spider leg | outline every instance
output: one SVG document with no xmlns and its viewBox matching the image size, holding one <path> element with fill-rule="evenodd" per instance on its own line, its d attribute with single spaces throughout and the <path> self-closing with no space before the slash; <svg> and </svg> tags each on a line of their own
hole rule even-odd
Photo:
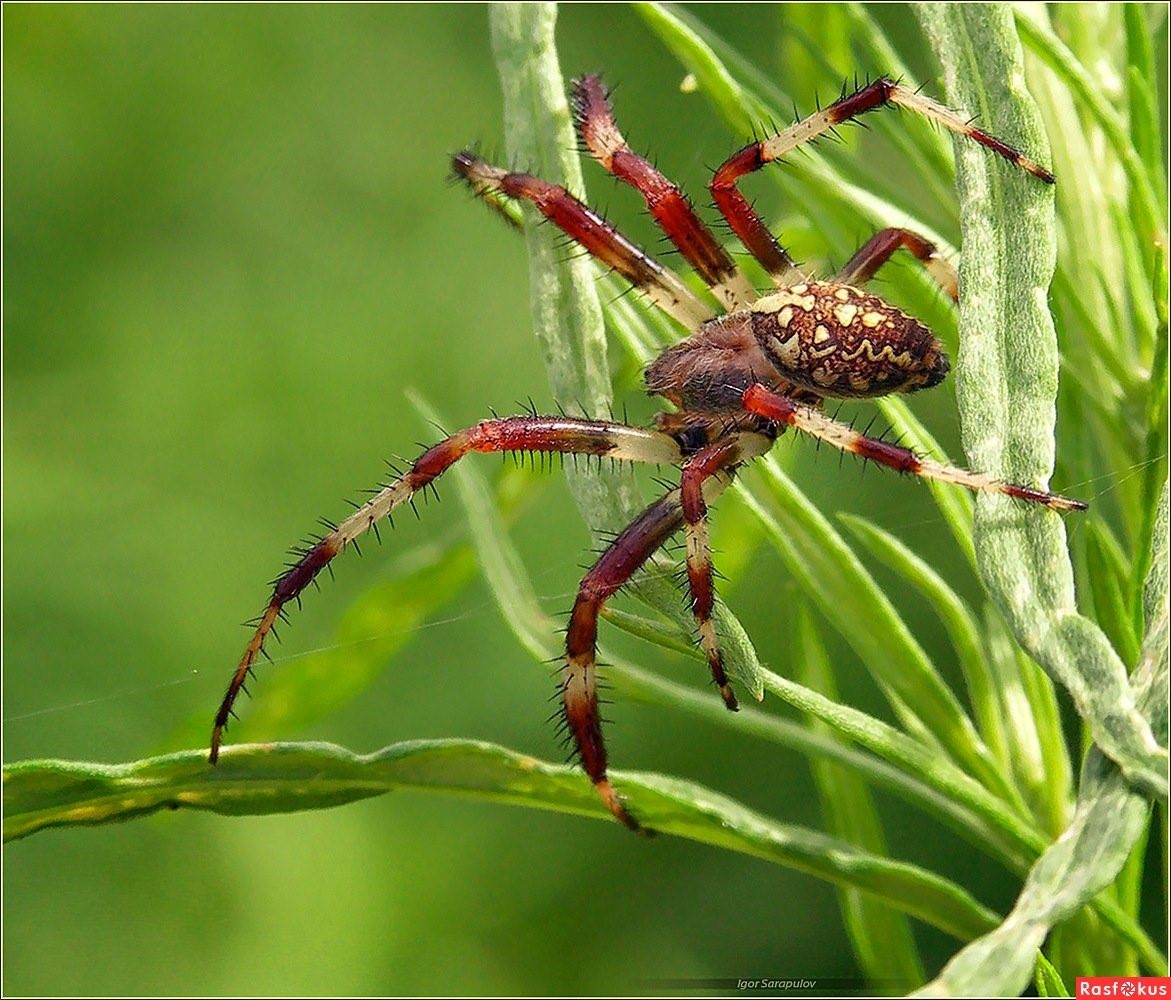
<svg viewBox="0 0 1171 1000">
<path fill-rule="evenodd" d="M 773 440 L 763 435 L 740 434 L 716 441 L 690 456 L 683 467 L 680 488 L 680 498 L 686 535 L 686 566 L 692 606 L 702 647 L 706 655 L 713 678 L 728 709 L 734 711 L 739 708 L 725 670 L 712 615 L 715 599 L 710 543 L 707 525 L 707 505 L 704 495 L 704 484 L 712 477 L 768 450 Z"/>
<path fill-rule="evenodd" d="M 624 461 L 671 465 L 679 463 L 683 457 L 676 441 L 662 432 L 609 422 L 562 417 L 519 416 L 487 420 L 453 435 L 426 451 L 405 473 L 389 483 L 312 545 L 274 582 L 272 595 L 247 645 L 215 717 L 209 760 L 216 763 L 225 728 L 233 713 L 233 706 L 269 636 L 288 602 L 295 601 L 336 556 L 419 492 L 427 487 L 457 461 L 472 452 L 518 452 L 582 454 Z"/>
<path fill-rule="evenodd" d="M 654 553 L 681 527 L 687 529 L 687 572 L 696 619 L 712 673 L 729 708 L 736 707 L 710 619 L 714 596 L 707 532 L 707 505 L 731 484 L 734 466 L 769 450 L 773 438 L 764 434 L 746 432 L 731 435 L 698 451 L 684 464 L 682 484 L 653 502 L 614 539 L 582 579 L 565 636 L 565 663 L 561 678 L 561 696 L 567 722 L 583 766 L 612 814 L 632 829 L 640 829 L 636 820 L 627 812 L 606 776 L 606 746 L 602 736 L 602 720 L 598 712 L 597 677 L 598 618 L 605 603 L 618 592 Z"/>
<path fill-rule="evenodd" d="M 749 144 L 733 155 L 717 170 L 709 186 L 717 205 L 740 240 L 766 268 L 779 285 L 791 279 L 794 268 L 791 260 L 736 186 L 739 178 L 783 157 L 800 145 L 832 131 L 835 126 L 874 109 L 891 104 L 907 108 L 983 145 L 1047 183 L 1055 183 L 1051 173 L 1001 140 L 975 127 L 948 108 L 890 79 L 881 78 L 809 116 L 770 138 Z"/>
<path fill-rule="evenodd" d="M 1080 501 L 1030 487 L 1004 483 L 986 475 L 946 465 L 917 455 L 908 449 L 868 437 L 829 417 L 816 408 L 770 391 L 759 383 L 748 388 L 743 395 L 742 404 L 746 410 L 775 423 L 789 425 L 813 436 L 845 452 L 850 452 L 903 472 L 956 484 L 971 490 L 997 492 L 1018 499 L 1036 502 L 1055 510 L 1064 511 L 1086 510 L 1087 505 Z"/>
<path fill-rule="evenodd" d="M 756 298 L 756 292 L 721 244 L 699 218 L 687 196 L 652 164 L 631 150 L 615 121 L 606 91 L 598 75 L 590 75 L 574 81 L 571 93 L 571 105 L 578 134 L 586 149 L 609 173 L 635 188 L 642 196 L 651 215 L 668 238 L 709 286 L 726 310 L 732 311 L 746 306 Z"/>
<path fill-rule="evenodd" d="M 919 260 L 941 288 L 954 302 L 958 302 L 958 276 L 952 264 L 939 254 L 934 244 L 910 230 L 899 228 L 887 228 L 878 232 L 860 248 L 835 277 L 835 281 L 850 285 L 859 286 L 870 280 L 898 249 L 905 249 Z"/>
<path fill-rule="evenodd" d="M 644 250 L 628 240 L 603 218 L 563 188 L 526 173 L 509 172 L 487 163 L 470 151 L 464 150 L 453 157 L 453 171 L 467 182 L 475 194 L 491 203 L 501 196 L 528 201 L 546 218 L 598 260 L 618 273 L 643 293 L 658 307 L 691 331 L 714 316 L 714 311 L 697 296 L 675 273 L 658 262 Z"/>
<path fill-rule="evenodd" d="M 607 777 L 607 758 L 597 698 L 596 647 L 598 615 L 605 601 L 620 589 L 658 548 L 681 527 L 683 520 L 679 492 L 677 488 L 667 493 L 648 507 L 614 539 L 581 581 L 566 634 L 566 655 L 560 685 L 565 722 L 573 738 L 581 764 L 608 808 L 619 821 L 634 831 L 641 827 L 627 811 Z"/>
<path fill-rule="evenodd" d="M 607 758 L 597 697 L 596 657 L 598 619 L 603 606 L 685 522 L 681 490 L 677 488 L 668 492 L 649 506 L 614 539 L 583 578 L 571 614 L 566 636 L 566 657 L 560 685 L 565 720 L 583 766 L 602 799 L 616 818 L 631 829 L 640 830 L 640 825 L 627 810 L 607 777 Z M 732 471 L 725 469 L 713 469 L 702 486 L 706 500 L 711 501 L 731 483 Z"/>
</svg>

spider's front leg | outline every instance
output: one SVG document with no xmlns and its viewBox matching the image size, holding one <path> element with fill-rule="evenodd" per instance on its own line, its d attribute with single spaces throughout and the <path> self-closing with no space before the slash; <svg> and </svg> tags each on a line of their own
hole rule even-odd
<svg viewBox="0 0 1171 1000">
<path fill-rule="evenodd" d="M 677 441 L 662 432 L 610 422 L 547 416 L 519 416 L 488 420 L 453 435 L 426 451 L 404 474 L 378 491 L 374 496 L 299 555 L 298 559 L 274 582 L 272 594 L 247 645 L 215 717 L 209 759 L 212 764 L 217 761 L 222 739 L 236 700 L 252 672 L 254 663 L 287 603 L 298 601 L 303 592 L 338 554 L 391 515 L 394 509 L 434 482 L 459 459 L 472 452 L 532 452 L 575 454 L 610 458 L 614 460 L 669 465 L 678 464 L 683 458 Z"/>
<path fill-rule="evenodd" d="M 908 449 L 868 437 L 829 417 L 816 408 L 771 391 L 757 383 L 743 393 L 742 404 L 745 410 L 779 425 L 787 425 L 809 434 L 843 451 L 852 453 L 899 471 L 959 485 L 973 491 L 997 492 L 1018 499 L 1038 503 L 1057 511 L 1080 511 L 1088 508 L 1084 502 L 1030 487 L 1005 483 L 987 475 L 946 465 L 918 455 Z"/>
<path fill-rule="evenodd" d="M 502 197 L 529 202 L 548 220 L 600 262 L 622 276 L 659 308 L 689 329 L 695 329 L 714 315 L 713 310 L 694 293 L 675 272 L 660 263 L 617 231 L 612 225 L 565 189 L 527 173 L 508 171 L 487 163 L 470 150 L 464 150 L 453 157 L 452 166 L 457 176 L 463 179 L 477 196 L 491 203 Z"/>
<path fill-rule="evenodd" d="M 687 529 L 687 567 L 693 607 L 709 664 L 729 708 L 736 707 L 722 662 L 710 616 L 715 601 L 706 525 L 706 505 L 730 485 L 735 466 L 768 450 L 773 440 L 765 434 L 739 433 L 713 443 L 691 456 L 684 465 L 681 487 L 671 491 L 649 506 L 611 543 L 583 579 L 571 614 L 566 641 L 566 659 L 560 684 L 566 726 L 572 736 L 582 764 L 613 816 L 634 830 L 641 828 L 625 808 L 606 775 L 607 759 L 597 699 L 596 660 L 598 619 L 603 606 L 681 526 Z"/>
<path fill-rule="evenodd" d="M 707 226 L 700 220 L 687 196 L 648 160 L 632 151 L 614 119 L 607 94 L 599 76 L 589 75 L 574 81 L 570 98 L 577 133 L 591 156 L 611 174 L 635 188 L 642 196 L 649 212 L 666 236 L 709 286 L 724 308 L 731 311 L 744 307 L 757 297 L 755 290 Z"/>
</svg>

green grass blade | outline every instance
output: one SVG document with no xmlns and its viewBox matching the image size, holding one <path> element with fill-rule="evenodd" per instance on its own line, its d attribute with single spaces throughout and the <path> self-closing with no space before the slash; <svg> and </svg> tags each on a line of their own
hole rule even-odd
<svg viewBox="0 0 1171 1000">
<path fill-rule="evenodd" d="M 996 688 L 982 653 L 979 627 L 967 605 L 937 573 L 898 539 L 862 518 L 842 513 L 838 518 L 873 556 L 915 586 L 935 610 L 948 632 L 967 686 L 972 709 L 984 740 L 1000 762 L 1006 760 L 1007 746 Z"/>
<path fill-rule="evenodd" d="M 924 995 L 1016 995 L 1028 984 L 1035 952 L 1053 925 L 1075 913 L 1115 879 L 1136 843 L 1144 835 L 1150 816 L 1150 803 L 1133 789 L 1119 768 L 1095 746 L 1090 752 L 1083 769 L 1078 806 L 1070 826 L 1035 864 L 1011 913 L 997 930 L 963 949 L 924 991 Z M 1147 627 L 1142 656 L 1133 676 L 1139 708 L 1163 741 L 1167 739 L 1169 682 L 1168 628 L 1169 608 L 1166 566 L 1168 555 L 1168 491 L 1164 489 L 1152 546 L 1152 566 L 1144 596 Z M 1152 973 L 1166 975 L 1166 959 L 1148 943 L 1139 943 L 1139 957 Z M 1116 908 L 1108 907 L 1110 920 L 1118 916 Z"/>
<path fill-rule="evenodd" d="M 576 814 L 613 822 L 586 777 L 574 768 L 549 764 L 491 744 L 463 739 L 403 742 L 366 756 L 324 743 L 247 745 L 228 747 L 216 769 L 208 766 L 202 752 L 192 751 L 115 766 L 63 761 L 30 761 L 7 768 L 4 775 L 5 839 L 16 839 L 49 827 L 108 823 L 160 811 L 189 808 L 231 815 L 259 815 L 328 807 L 401 789 L 426 790 Z M 995 916 L 954 883 L 909 864 L 874 856 L 845 842 L 805 828 L 780 824 L 700 786 L 654 774 L 614 774 L 621 791 L 648 825 L 656 830 L 775 862 L 838 884 L 858 888 L 965 941 L 995 925 Z"/>
<path fill-rule="evenodd" d="M 999 768 L 971 722 L 881 588 L 831 524 L 769 456 L 757 462 L 765 489 L 751 483 L 741 483 L 740 493 L 754 509 L 789 570 L 824 615 L 849 642 L 887 694 L 903 723 L 920 736 L 927 733 L 990 788 L 1010 796 Z M 874 634 L 884 635 L 883 643 L 874 643 Z"/>
<path fill-rule="evenodd" d="M 1043 953 L 1037 952 L 1036 961 L 1034 984 L 1039 996 L 1044 998 L 1057 997 L 1068 997 L 1072 995 L 1064 983 L 1059 972 Z"/>
<path fill-rule="evenodd" d="M 1142 496 L 1144 505 L 1139 530 L 1139 538 L 1152 538 L 1158 504 L 1156 498 L 1161 487 L 1165 485 L 1169 426 L 1168 417 L 1168 296 L 1171 284 L 1167 271 L 1168 259 L 1166 248 L 1157 251 L 1152 283 L 1153 303 L 1157 321 L 1155 344 L 1149 379 L 1151 392 L 1144 446 L 1142 454 L 1143 481 Z M 1145 558 L 1151 550 L 1144 547 L 1142 557 L 1135 560 L 1132 586 L 1137 597 L 1134 602 L 1136 621 L 1140 613 L 1142 585 L 1146 578 L 1149 565 Z"/>
<path fill-rule="evenodd" d="M 941 514 L 960 550 L 974 571 L 977 565 L 972 534 L 973 512 L 973 500 L 968 492 L 943 482 L 928 480 L 925 484 L 930 491 Z M 914 414 L 903 397 L 893 395 L 875 400 L 901 442 L 919 455 L 928 456 L 946 464 L 950 463 L 948 456 Z"/>
<path fill-rule="evenodd" d="M 1148 173 L 1131 142 L 1121 118 L 1102 95 L 1089 74 L 1065 44 L 1032 12 L 1023 9 L 1018 11 L 1016 22 L 1024 42 L 1035 53 L 1057 74 L 1102 131 L 1122 166 L 1132 190 L 1140 216 L 1138 220 L 1139 229 L 1151 240 L 1166 243 L 1166 225 Z"/>
<path fill-rule="evenodd" d="M 1127 47 L 1128 74 L 1126 87 L 1129 107 L 1128 122 L 1134 147 L 1141 161 L 1147 165 L 1152 188 L 1162 197 L 1162 209 L 1166 211 L 1166 179 L 1163 171 L 1161 130 L 1158 111 L 1158 87 L 1151 36 L 1152 28 L 1142 4 L 1125 4 L 1123 8 Z"/>
<path fill-rule="evenodd" d="M 923 968 L 910 926 L 905 917 L 885 904 L 848 887 L 839 890 L 839 903 L 854 952 L 860 967 L 868 978 L 875 981 L 899 981 L 915 987 L 924 981 Z M 879 817 L 866 785 L 856 774 L 822 759 L 813 759 L 811 764 L 828 829 L 836 836 L 880 856 L 889 853 Z M 792 645 L 792 661 L 800 666 L 800 681 L 830 698 L 837 698 L 836 685 L 826 652 L 807 611 L 803 609 L 798 617 Z M 812 720 L 811 728 L 829 736 L 829 726 Z"/>
<path fill-rule="evenodd" d="M 1086 528 L 1085 548 L 1096 619 L 1124 662 L 1128 664 L 1135 662 L 1138 652 L 1138 639 L 1135 634 L 1129 589 L 1129 563 L 1119 543 L 1105 523 L 1092 521 Z"/>
<path fill-rule="evenodd" d="M 1169 619 L 1171 612 L 1169 605 L 1169 583 L 1167 570 L 1169 559 L 1169 530 L 1168 526 L 1169 486 L 1165 481 L 1157 511 L 1151 542 L 1151 568 L 1144 587 L 1143 600 L 1145 628 L 1140 657 L 1135 673 L 1139 675 L 1144 671 L 1167 672 L 1169 653 Z"/>
<path fill-rule="evenodd" d="M 999 703 L 1011 754 L 1008 764 L 1029 805 L 1029 814 L 1035 817 L 1040 827 L 1054 837 L 1068 823 L 1072 786 L 1071 767 L 1060 722 L 1047 712 L 1039 712 L 1037 703 L 1040 687 L 1035 692 L 1031 683 L 1040 672 L 1036 665 L 1022 656 L 1002 618 L 992 603 L 988 602 L 984 607 L 983 642 L 986 662 Z"/>
<path fill-rule="evenodd" d="M 1011 482 L 1046 482 L 1054 461 L 1054 398 L 1057 368 L 1056 342 L 1045 298 L 1056 255 L 1050 192 L 969 144 L 957 144 L 957 165 L 965 227 L 961 282 L 965 292 L 957 389 L 966 448 L 973 466 Z M 982 578 L 1022 646 L 1071 693 L 1097 744 L 1122 766 L 1130 779 L 1152 793 L 1167 798 L 1167 756 L 1136 707 L 1124 666 L 1098 627 L 1077 613 L 1064 522 L 1055 515 L 993 496 L 977 498 L 976 537 Z M 971 4 L 916 8 L 943 64 L 948 94 L 952 101 L 999 123 L 1027 149 L 1044 150 L 1044 136 L 1026 93 L 1010 82 L 1024 80 L 1009 8 Z M 1015 225 L 995 228 L 989 219 L 1018 219 Z"/>
<path fill-rule="evenodd" d="M 947 965 L 939 977 L 922 992 L 926 996 L 1017 995 L 1029 982 L 1036 953 L 1052 925 L 1076 912 L 1113 881 L 1148 822 L 1150 807 L 1144 797 L 1136 793 L 1111 761 L 1095 750 L 1083 770 L 1081 796 L 1072 824 L 1035 865 L 1012 912 L 996 931 L 963 949 Z M 1158 705 L 1166 733 L 1167 674 L 1164 668 L 1161 677 L 1145 676 L 1148 683 L 1146 706 L 1151 711 Z M 1166 975 L 1166 960 L 1148 949 L 1142 957 L 1152 973 Z"/>
<path fill-rule="evenodd" d="M 571 125 L 564 81 L 560 73 L 554 39 L 556 8 L 551 4 L 497 3 L 490 8 L 491 37 L 503 94 L 507 161 L 525 164 L 526 169 L 581 196 L 585 191 Z M 541 345 L 553 398 L 568 411 L 590 416 L 606 414 L 611 402 L 607 349 L 592 262 L 579 256 L 566 260 L 550 227 L 537 225 L 542 216 L 528 203 L 521 205 L 530 264 L 530 297 L 534 332 Z M 583 517 L 593 530 L 609 527 L 638 511 L 638 501 L 627 480 L 590 469 L 579 469 L 566 476 Z"/>
</svg>

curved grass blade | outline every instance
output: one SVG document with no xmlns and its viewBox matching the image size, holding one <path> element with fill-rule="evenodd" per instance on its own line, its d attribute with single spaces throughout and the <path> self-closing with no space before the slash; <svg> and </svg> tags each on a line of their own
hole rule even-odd
<svg viewBox="0 0 1171 1000">
<path fill-rule="evenodd" d="M 1141 794 L 1136 793 L 1116 766 L 1095 748 L 1087 759 L 1081 782 L 1082 793 L 1072 823 L 1035 865 L 1011 914 L 995 931 L 966 947 L 948 963 L 942 974 L 922 991 L 923 996 L 1016 995 L 1028 985 L 1036 951 L 1053 925 L 1075 913 L 1113 881 L 1149 822 L 1150 804 Z M 1142 703 L 1146 710 L 1161 715 L 1162 733 L 1166 733 L 1167 674 L 1165 661 L 1160 672 L 1144 671 L 1145 690 Z M 1151 972 L 1167 975 L 1165 958 L 1148 950 L 1140 956 Z"/>
<path fill-rule="evenodd" d="M 191 808 L 231 815 L 260 815 L 339 805 L 400 789 L 431 791 L 528 806 L 612 821 L 584 775 L 572 768 L 549 764 L 492 744 L 467 739 L 404 742 L 365 756 L 325 743 L 236 745 L 226 749 L 217 768 L 209 767 L 199 750 L 114 766 L 61 761 L 33 761 L 10 767 L 4 775 L 5 838 L 14 840 L 48 827 L 108 823 L 163 810 Z M 965 941 L 995 925 L 996 916 L 952 882 L 910 864 L 877 857 L 840 840 L 800 827 L 780 824 L 704 787 L 658 775 L 614 772 L 615 781 L 649 828 L 747 854 L 866 892 Z"/>
<path fill-rule="evenodd" d="M 1034 956 L 1052 925 L 1076 912 L 1116 878 L 1136 842 L 1144 836 L 1149 821 L 1150 803 L 1131 787 L 1121 770 L 1095 746 L 1091 749 L 1083 769 L 1078 806 L 1070 826 L 1035 864 L 1013 910 L 997 930 L 964 948 L 924 990 L 923 995 L 1016 995 L 1028 984 Z M 1168 556 L 1168 489 L 1164 487 L 1152 547 L 1152 567 L 1143 596 L 1147 628 L 1142 655 L 1133 676 L 1141 710 L 1161 739 L 1168 739 L 1169 654 L 1168 650 L 1169 584 L 1165 570 Z M 1166 959 L 1148 944 L 1139 950 L 1139 958 L 1154 974 L 1167 975 Z"/>
<path fill-rule="evenodd" d="M 1038 952 L 1036 960 L 1034 984 L 1039 996 L 1044 998 L 1057 997 L 1068 997 L 1072 996 L 1062 979 L 1059 972 L 1043 953 Z"/>
<path fill-rule="evenodd" d="M 938 741 L 956 761 L 960 761 L 987 786 L 1011 801 L 1012 795 L 997 764 L 972 723 L 886 595 L 838 532 L 768 455 L 756 463 L 768 494 L 764 502 L 755 483 L 740 483 L 740 493 L 756 512 L 786 566 L 824 615 L 849 642 L 886 693 L 904 725 L 926 745 Z M 872 641 L 876 631 L 884 636 L 882 644 Z"/>
<path fill-rule="evenodd" d="M 885 904 L 851 889 L 839 889 L 839 903 L 854 952 L 860 967 L 871 981 L 905 981 L 910 988 L 924 982 L 923 967 L 910 926 L 905 917 Z M 859 776 L 824 759 L 812 759 L 811 765 L 826 823 L 832 833 L 879 856 L 887 856 L 888 850 L 880 819 L 869 790 Z M 826 651 L 807 610 L 803 606 L 798 614 L 792 647 L 792 661 L 800 666 L 801 681 L 829 698 L 837 698 L 836 684 Z M 831 731 L 824 723 L 811 719 L 810 728 L 829 736 Z"/>
<path fill-rule="evenodd" d="M 956 386 L 965 444 L 972 466 L 1011 482 L 1046 482 L 1053 465 L 1057 356 L 1055 336 L 1045 299 L 1056 253 L 1050 192 L 957 142 L 958 179 L 965 226 L 961 284 L 966 291 L 961 309 L 962 339 Z M 1167 756 L 1139 711 L 1123 664 L 1100 630 L 1076 611 L 1064 522 L 1052 513 L 1028 509 L 1002 497 L 979 497 L 976 506 L 976 539 L 982 579 L 1024 649 L 1069 691 L 1102 750 L 1119 763 L 1129 779 L 1156 796 L 1167 798 Z M 1021 86 L 1020 53 L 1009 8 L 972 4 L 916 8 L 943 67 L 950 100 L 1002 125 L 1008 134 L 1029 149 L 1043 150 L 1045 140 L 1037 116 Z M 989 219 L 1017 219 L 1016 225 L 994 228 Z"/>
<path fill-rule="evenodd" d="M 990 674 L 982 652 L 979 627 L 966 604 L 933 568 L 892 535 L 866 520 L 846 513 L 839 513 L 838 519 L 873 556 L 914 585 L 930 603 L 947 629 L 968 689 L 969 698 L 982 736 L 999 761 L 1005 762 L 1007 752 L 1004 721 L 1001 716 L 994 680 Z"/>
</svg>

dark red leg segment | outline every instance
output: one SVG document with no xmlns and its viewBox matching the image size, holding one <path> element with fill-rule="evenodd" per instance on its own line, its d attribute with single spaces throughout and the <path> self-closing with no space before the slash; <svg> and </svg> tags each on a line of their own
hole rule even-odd
<svg viewBox="0 0 1171 1000">
<path fill-rule="evenodd" d="M 799 273 L 791 258 L 737 187 L 740 178 L 761 168 L 766 161 L 761 158 L 762 143 L 754 143 L 730 157 L 716 172 L 708 186 L 715 204 L 743 245 L 760 263 L 779 285 Z"/>
<path fill-rule="evenodd" d="M 834 279 L 848 285 L 859 286 L 870 280 L 898 249 L 904 249 L 919 259 L 938 284 L 952 300 L 958 302 L 958 277 L 953 266 L 937 252 L 935 245 L 912 231 L 899 228 L 888 228 L 877 233 L 861 247 Z"/>
<path fill-rule="evenodd" d="M 728 310 L 744 307 L 755 298 L 755 293 L 730 256 L 696 214 L 689 200 L 680 189 L 648 161 L 631 150 L 614 119 L 606 91 L 598 77 L 591 75 L 575 81 L 571 93 L 571 105 L 579 137 L 592 156 L 611 174 L 635 188 L 642 196 L 651 215 L 687 261 L 713 290 Z"/>
<path fill-rule="evenodd" d="M 551 222 L 598 260 L 618 273 L 646 295 L 658 306 L 692 331 L 713 315 L 713 311 L 698 298 L 675 273 L 656 261 L 642 249 L 628 240 L 604 219 L 563 188 L 525 173 L 508 172 L 487 163 L 471 152 L 465 151 L 454 156 L 452 169 L 469 184 L 475 194 L 490 200 L 499 195 L 529 201 Z"/>
<path fill-rule="evenodd" d="M 682 508 L 686 531 L 686 567 L 692 603 L 701 645 L 707 657 L 712 676 L 728 709 L 734 711 L 739 708 L 725 670 L 712 615 L 715 602 L 715 595 L 709 533 L 707 525 L 707 506 L 703 491 L 705 482 L 714 475 L 739 463 L 742 458 L 740 442 L 736 437 L 712 443 L 689 458 L 683 468 L 680 488 Z"/>
<path fill-rule="evenodd" d="M 267 607 L 259 619 L 215 717 L 209 760 L 216 762 L 225 727 L 233 713 L 233 707 L 269 634 L 289 601 L 299 600 L 301 594 L 339 553 L 451 467 L 458 460 L 471 452 L 537 452 L 578 454 L 610 458 L 614 460 L 670 465 L 683 460 L 678 443 L 665 433 L 608 422 L 561 417 L 521 416 L 486 421 L 453 435 L 424 453 L 405 474 L 380 489 L 375 495 L 311 546 L 277 579 Z"/>
<path fill-rule="evenodd" d="M 639 829 L 639 824 L 626 810 L 606 776 L 607 760 L 597 699 L 596 650 L 598 616 L 604 603 L 617 592 L 668 538 L 682 526 L 683 518 L 677 489 L 668 493 L 644 510 L 609 546 L 583 579 L 572 611 L 566 639 L 566 661 L 562 671 L 561 691 L 566 724 L 573 738 L 583 767 L 613 815 L 631 829 Z"/>
</svg>

